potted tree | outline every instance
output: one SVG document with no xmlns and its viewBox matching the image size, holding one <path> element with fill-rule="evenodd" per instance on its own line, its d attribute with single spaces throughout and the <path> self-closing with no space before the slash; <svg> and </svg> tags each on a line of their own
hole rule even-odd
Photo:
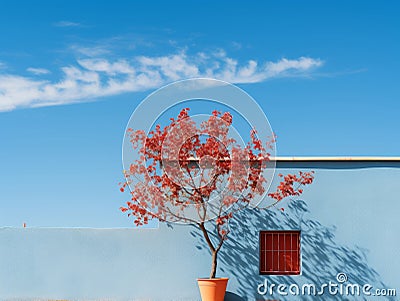
<svg viewBox="0 0 400 301">
<path fill-rule="evenodd" d="M 216 278 L 219 253 L 230 233 L 229 222 L 238 211 L 258 205 L 258 199 L 266 195 L 274 201 L 263 209 L 267 209 L 287 197 L 301 195 L 303 186 L 313 182 L 312 172 L 301 172 L 297 175 L 278 175 L 283 179 L 274 192 L 266 192 L 267 180 L 263 173 L 269 168 L 270 157 L 269 150 L 275 142 L 273 137 L 263 142 L 258 138 L 255 129 L 251 130 L 248 143 L 242 146 L 228 134 L 232 123 L 232 115 L 228 112 L 213 111 L 209 117 L 201 122 L 196 122 L 189 114 L 189 109 L 185 108 L 163 128 L 159 124 L 147 134 L 142 130 L 127 129 L 127 134 L 138 157 L 130 163 L 129 170 L 124 171 L 124 182 L 120 183 L 122 193 L 129 186 L 132 199 L 119 209 L 133 219 L 135 225 L 147 224 L 150 219 L 157 219 L 161 222 L 174 222 L 191 224 L 199 230 L 208 246 L 211 256 L 211 266 L 209 278 L 198 279 L 201 295 L 204 301 L 221 301 L 224 297 L 228 278 Z"/>
</svg>

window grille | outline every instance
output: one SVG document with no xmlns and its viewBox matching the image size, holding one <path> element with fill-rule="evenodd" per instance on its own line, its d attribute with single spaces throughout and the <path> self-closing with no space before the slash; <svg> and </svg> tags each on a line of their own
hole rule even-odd
<svg viewBox="0 0 400 301">
<path fill-rule="evenodd" d="M 300 231 L 260 231 L 260 247 L 259 245 L 260 253 L 259 265 L 260 270 L 260 274 L 267 275 L 300 275 Z"/>
</svg>

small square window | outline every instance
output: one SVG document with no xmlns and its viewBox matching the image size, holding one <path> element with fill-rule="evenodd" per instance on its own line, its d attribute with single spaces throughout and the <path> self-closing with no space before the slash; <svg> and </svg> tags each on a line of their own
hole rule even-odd
<svg viewBox="0 0 400 301">
<path fill-rule="evenodd" d="M 265 275 L 300 275 L 300 231 L 260 231 L 259 247 L 260 251 L 259 265 L 260 274 Z"/>
</svg>

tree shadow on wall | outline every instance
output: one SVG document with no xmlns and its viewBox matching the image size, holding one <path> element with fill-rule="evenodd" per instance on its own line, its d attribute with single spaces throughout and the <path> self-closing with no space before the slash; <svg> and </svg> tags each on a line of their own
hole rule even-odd
<svg viewBox="0 0 400 301">
<path fill-rule="evenodd" d="M 218 274 L 230 277 L 231 285 L 231 291 L 226 299 L 265 300 L 269 299 L 284 300 L 367 300 L 361 293 L 360 296 L 329 295 L 327 288 L 322 296 L 311 296 L 307 295 L 301 296 L 281 296 L 276 292 L 272 295 L 262 295 L 257 292 L 257 287 L 267 279 L 268 283 L 292 285 L 297 284 L 301 288 L 303 284 L 308 283 L 315 284 L 318 292 L 322 284 L 329 284 L 329 281 L 339 283 L 336 278 L 338 273 L 345 273 L 348 279 L 345 283 L 359 284 L 361 288 L 365 283 L 373 286 L 372 292 L 377 288 L 386 288 L 379 275 L 368 263 L 366 256 L 367 250 L 357 247 L 349 247 L 338 243 L 335 239 L 334 228 L 326 227 L 316 220 L 310 219 L 306 217 L 309 212 L 307 205 L 303 200 L 297 200 L 289 203 L 288 207 L 284 213 L 277 210 L 260 211 L 256 209 L 243 211 L 230 223 L 231 234 L 221 250 L 219 258 Z M 267 276 L 259 275 L 259 230 L 291 230 L 296 229 L 301 229 L 302 257 L 302 276 Z M 208 249 L 200 232 L 194 229 L 190 233 L 197 241 L 197 249 Z M 395 299 L 380 297 L 375 300 L 395 300 Z M 372 297 L 368 297 L 370 301 Z"/>
</svg>

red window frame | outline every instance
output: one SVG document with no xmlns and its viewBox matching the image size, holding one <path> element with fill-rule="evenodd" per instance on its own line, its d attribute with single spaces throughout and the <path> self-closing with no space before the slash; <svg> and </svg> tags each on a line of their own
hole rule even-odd
<svg viewBox="0 0 400 301">
<path fill-rule="evenodd" d="M 300 252 L 301 248 L 300 241 L 300 231 L 296 230 L 275 230 L 271 231 L 259 231 L 259 271 L 260 275 L 299 275 L 301 268 L 301 256 Z"/>
</svg>

